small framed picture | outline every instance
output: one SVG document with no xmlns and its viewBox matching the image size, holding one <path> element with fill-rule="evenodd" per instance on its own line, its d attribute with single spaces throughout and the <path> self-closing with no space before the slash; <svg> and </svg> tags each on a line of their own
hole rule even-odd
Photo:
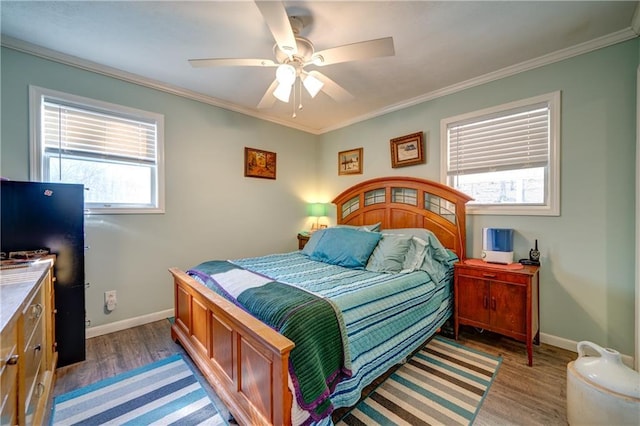
<svg viewBox="0 0 640 426">
<path fill-rule="evenodd" d="M 421 164 L 425 162 L 425 158 L 423 152 L 423 131 L 395 138 L 390 140 L 392 167 L 394 168 L 412 165 Z"/>
<path fill-rule="evenodd" d="M 276 153 L 245 147 L 245 162 L 244 177 L 252 177 L 270 179 L 276 179 Z"/>
<path fill-rule="evenodd" d="M 338 174 L 341 175 L 358 174 L 362 174 L 363 148 L 359 148 L 346 151 L 342 151 L 338 153 Z"/>
</svg>

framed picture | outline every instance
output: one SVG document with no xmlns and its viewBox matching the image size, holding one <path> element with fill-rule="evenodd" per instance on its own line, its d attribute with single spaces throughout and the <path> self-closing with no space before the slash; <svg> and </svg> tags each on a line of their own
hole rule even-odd
<svg viewBox="0 0 640 426">
<path fill-rule="evenodd" d="M 362 174 L 363 148 L 351 149 L 353 150 L 343 151 L 338 153 L 338 174 L 341 175 L 358 174 Z"/>
<path fill-rule="evenodd" d="M 270 179 L 276 179 L 276 153 L 245 147 L 245 168 L 244 177 L 252 177 Z"/>
<path fill-rule="evenodd" d="M 412 165 L 420 164 L 425 162 L 423 151 L 423 131 L 395 138 L 390 140 L 392 167 L 394 168 Z"/>
</svg>

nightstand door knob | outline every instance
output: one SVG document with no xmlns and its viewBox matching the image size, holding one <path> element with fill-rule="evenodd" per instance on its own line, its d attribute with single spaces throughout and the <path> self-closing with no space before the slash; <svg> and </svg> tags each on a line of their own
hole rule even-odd
<svg viewBox="0 0 640 426">
<path fill-rule="evenodd" d="M 483 308 L 486 309 L 488 308 L 488 297 L 489 296 L 485 295 L 483 297 Z"/>
<path fill-rule="evenodd" d="M 492 297 L 491 304 L 492 310 L 496 311 L 496 298 L 494 297 Z"/>
</svg>

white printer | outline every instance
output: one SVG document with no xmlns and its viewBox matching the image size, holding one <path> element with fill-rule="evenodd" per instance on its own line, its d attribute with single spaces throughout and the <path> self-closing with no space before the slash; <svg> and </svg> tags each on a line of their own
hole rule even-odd
<svg viewBox="0 0 640 426">
<path fill-rule="evenodd" d="M 493 263 L 508 264 L 513 263 L 513 229 L 497 228 L 483 228 L 482 239 L 482 260 L 486 262 Z"/>
</svg>

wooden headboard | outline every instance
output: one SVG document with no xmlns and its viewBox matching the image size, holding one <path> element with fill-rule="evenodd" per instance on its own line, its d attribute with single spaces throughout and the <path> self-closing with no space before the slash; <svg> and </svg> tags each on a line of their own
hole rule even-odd
<svg viewBox="0 0 640 426">
<path fill-rule="evenodd" d="M 466 203 L 473 198 L 454 189 L 439 183 L 414 177 L 384 177 L 364 181 L 344 191 L 332 201 L 337 207 L 337 223 L 359 226 L 381 222 L 381 229 L 408 228 L 426 228 L 434 233 L 444 246 L 456 252 L 461 260 L 465 259 L 466 233 Z"/>
</svg>

